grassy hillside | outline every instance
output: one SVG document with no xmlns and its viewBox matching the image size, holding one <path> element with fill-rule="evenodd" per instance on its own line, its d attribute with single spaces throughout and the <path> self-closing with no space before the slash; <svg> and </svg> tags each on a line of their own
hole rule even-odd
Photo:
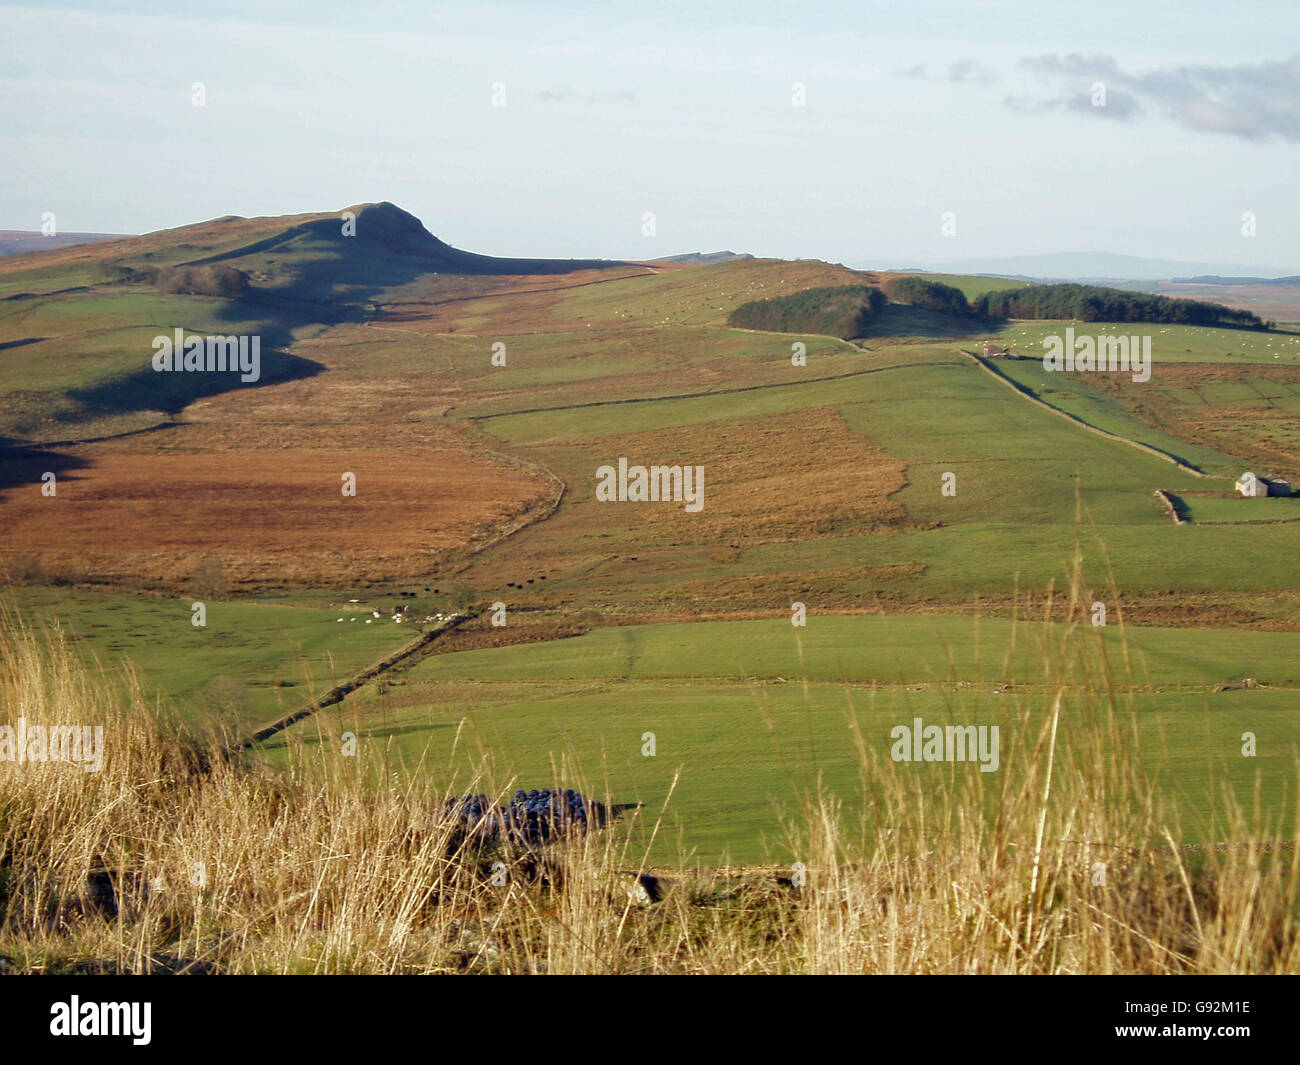
<svg viewBox="0 0 1300 1065">
<path fill-rule="evenodd" d="M 257 754 L 284 768 L 348 730 L 366 738 L 365 766 L 456 788 L 482 769 L 537 787 L 561 761 L 620 801 L 662 803 L 681 768 L 667 838 L 703 860 L 789 858 L 781 828 L 812 784 L 861 812 L 861 736 L 877 745 L 899 714 L 964 715 L 1000 725 L 1020 753 L 1049 710 L 1037 648 L 1065 640 L 1095 667 L 1102 648 L 1117 672 L 1118 719 L 1137 737 L 1162 800 L 1179 803 L 1194 839 L 1216 839 L 1219 782 L 1246 792 L 1258 779 L 1269 815 L 1289 812 L 1293 731 L 1285 722 L 1300 601 L 1290 500 L 1233 500 L 1231 479 L 1243 469 L 1299 474 L 1300 336 L 1192 326 L 1053 321 L 980 322 L 961 307 L 1010 285 L 997 279 L 877 276 L 814 261 L 620 264 L 485 259 L 451 249 L 390 204 L 359 208 L 356 237 L 343 236 L 338 214 L 222 220 L 161 234 L 0 260 L 0 559 L 22 608 L 57 619 L 107 662 L 135 661 L 150 695 L 176 698 L 189 721 L 269 720 L 377 659 L 409 638 L 388 612 L 407 593 L 436 609 L 468 604 L 479 615 L 437 642 L 438 654 L 365 686 Z M 265 379 L 254 388 L 151 371 L 150 338 L 179 324 L 194 332 L 258 332 L 264 337 Z M 1153 375 L 1045 373 L 1041 340 L 1066 328 L 1152 333 Z M 618 461 L 703 467 L 704 507 L 601 501 L 596 471 Z M 221 264 L 248 277 L 249 291 L 233 299 L 160 291 L 149 270 Z M 1060 594 L 1073 585 L 1085 612 L 1103 602 L 1111 624 L 1012 638 L 1012 616 L 1070 618 Z M 187 624 L 193 575 L 207 557 L 220 561 L 230 597 L 212 605 L 206 631 Z M 1022 359 L 975 360 L 986 339 L 1009 345 Z M 1233 751 L 1247 730 L 1268 741 L 1254 762 Z M 1193 521 L 1175 526 L 1155 492 L 1172 493 Z M 806 604 L 809 628 L 789 626 L 794 602 Z M 653 759 L 640 754 L 645 731 L 661 743 Z M 862 320 L 876 290 L 892 299 Z"/>
</svg>

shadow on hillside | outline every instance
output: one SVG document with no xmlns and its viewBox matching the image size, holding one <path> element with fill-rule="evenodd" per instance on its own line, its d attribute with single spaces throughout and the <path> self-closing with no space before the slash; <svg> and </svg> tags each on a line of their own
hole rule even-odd
<svg viewBox="0 0 1300 1065">
<path fill-rule="evenodd" d="M 900 337 L 921 337 L 941 339 L 973 335 L 987 329 L 986 325 L 975 319 L 962 318 L 908 305 L 891 303 L 885 305 L 875 316 L 863 338 Z"/>
<path fill-rule="evenodd" d="M 69 389 L 67 395 L 84 409 L 67 415 L 64 420 L 77 422 L 88 412 L 94 415 L 131 413 L 143 410 L 157 410 L 174 415 L 196 400 L 240 389 L 259 388 L 316 375 L 324 370 L 323 364 L 290 353 L 287 349 L 296 342 L 295 329 L 339 318 L 337 311 L 330 318 L 311 309 L 283 302 L 268 301 L 251 292 L 247 297 L 223 301 L 214 311 L 211 300 L 204 300 L 203 313 L 224 325 L 213 329 L 197 329 L 183 322 L 165 323 L 158 332 L 171 338 L 178 327 L 188 336 L 221 335 L 259 337 L 258 380 L 243 382 L 240 373 L 229 370 L 160 372 L 153 368 L 154 347 L 148 346 L 141 350 L 139 370 L 81 389 Z"/>
<path fill-rule="evenodd" d="M 260 354 L 257 380 L 243 381 L 238 371 L 159 372 L 151 364 L 152 352 L 147 353 L 144 367 L 125 376 L 112 379 L 86 389 L 70 389 L 67 395 L 95 415 L 131 413 L 142 410 L 157 410 L 174 415 L 196 400 L 240 389 L 259 388 L 314 376 L 325 369 L 322 364 L 284 351 L 274 338 L 288 332 L 280 328 L 261 326 L 252 334 L 260 337 Z M 79 421 L 83 415 L 67 415 L 64 420 Z"/>
<path fill-rule="evenodd" d="M 441 241 L 426 230 L 419 219 L 388 202 L 363 206 L 356 214 L 354 235 L 344 235 L 342 218 L 318 219 L 293 227 L 262 241 L 187 264 L 200 265 L 224 261 L 246 270 L 254 264 L 240 263 L 241 259 L 275 253 L 277 258 L 267 261 L 268 272 L 281 275 L 272 289 L 255 289 L 251 296 L 270 305 L 283 301 L 329 309 L 327 321 L 344 321 L 365 315 L 364 304 L 422 277 L 436 274 L 489 275 L 555 274 L 628 265 L 620 261 L 500 258 L 461 251 Z"/>
<path fill-rule="evenodd" d="M 3 351 L 32 344 L 39 343 L 50 338 L 46 337 L 29 337 L 7 341 L 0 344 L 0 351 Z"/>
<path fill-rule="evenodd" d="M 154 410 L 174 415 L 196 400 L 244 388 L 257 388 L 316 375 L 324 369 L 320 363 L 289 353 L 300 329 L 367 320 L 375 315 L 374 299 L 423 276 L 445 272 L 461 274 L 556 274 L 582 269 L 623 265 L 609 260 L 500 259 L 459 251 L 437 239 L 413 216 L 389 203 L 366 205 L 356 213 L 355 236 L 344 236 L 341 219 L 320 219 L 292 227 L 262 241 L 184 264 L 191 267 L 226 260 L 254 275 L 267 274 L 244 295 L 216 304 L 215 317 L 222 327 L 195 329 L 182 322 L 149 323 L 165 336 L 182 327 L 187 335 L 258 336 L 261 363 L 256 381 L 243 381 L 238 371 L 159 372 L 152 366 L 154 347 L 141 345 L 138 370 L 66 393 L 76 406 L 51 415 L 65 424 L 77 424 L 89 418 Z M 214 302 L 204 299 L 201 315 L 209 321 L 214 315 Z M 10 341 L 6 346 L 19 346 L 41 338 Z"/>
<path fill-rule="evenodd" d="M 1171 492 L 1165 491 L 1164 497 L 1177 520 L 1185 524 L 1191 524 L 1193 520 L 1191 510 L 1187 502 L 1182 497 Z"/>
<path fill-rule="evenodd" d="M 67 476 L 73 471 L 87 467 L 90 462 L 78 456 L 64 454 L 8 437 L 0 437 L 0 500 L 10 491 L 21 486 L 30 486 L 32 492 L 38 492 L 45 473 L 53 473 L 55 477 L 55 491 L 62 481 L 77 479 Z M 58 495 L 47 497 L 52 504 L 58 499 Z"/>
</svg>

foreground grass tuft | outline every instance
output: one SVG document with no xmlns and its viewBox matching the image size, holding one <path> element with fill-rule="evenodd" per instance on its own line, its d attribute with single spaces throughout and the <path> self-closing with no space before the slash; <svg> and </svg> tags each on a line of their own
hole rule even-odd
<svg viewBox="0 0 1300 1065">
<path fill-rule="evenodd" d="M 1020 712 L 1037 740 L 1008 752 L 997 774 L 955 765 L 947 787 L 908 773 L 862 743 L 863 814 L 847 817 L 834 797 L 810 789 L 788 833 L 802 862 L 791 868 L 645 870 L 635 839 L 653 838 L 658 811 L 641 811 L 641 832 L 607 830 L 538 847 L 476 841 L 440 816 L 448 796 L 433 778 L 378 777 L 326 752 L 278 773 L 223 754 L 230 737 L 190 735 L 147 701 L 129 673 L 113 674 L 77 658 L 57 630 L 39 633 L 6 616 L 0 636 L 0 723 L 102 725 L 106 755 L 101 773 L 59 763 L 0 761 L 0 951 L 7 969 L 29 972 L 518 973 L 1278 973 L 1298 970 L 1296 833 L 1226 799 L 1218 846 L 1183 846 L 1177 812 L 1150 786 L 1121 696 L 1101 682 L 1080 695 L 1081 671 L 1107 676 L 1085 626 L 1059 637 L 1043 663 L 1056 688 Z"/>
</svg>

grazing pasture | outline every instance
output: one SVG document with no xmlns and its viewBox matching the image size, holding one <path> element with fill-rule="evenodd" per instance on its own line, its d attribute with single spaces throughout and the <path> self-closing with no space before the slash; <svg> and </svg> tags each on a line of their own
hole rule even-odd
<svg viewBox="0 0 1300 1065">
<path fill-rule="evenodd" d="M 1081 729 L 1103 712 L 1095 686 L 1109 668 L 1124 732 L 1167 796 L 1179 803 L 1189 841 L 1212 840 L 1226 787 L 1246 802 L 1257 785 L 1267 810 L 1284 825 L 1295 815 L 1295 766 L 1300 727 L 1288 710 L 1300 681 L 1295 633 L 1228 633 L 1205 630 L 1051 626 L 995 619 L 813 616 L 801 630 L 784 619 L 613 627 L 561 641 L 434 655 L 404 674 L 400 685 L 358 696 L 274 739 L 265 752 L 274 763 L 302 755 L 302 746 L 329 749 L 349 729 L 361 736 L 361 753 L 386 769 L 420 773 L 451 789 L 482 771 L 484 757 L 502 794 L 517 786 L 575 786 L 618 802 L 640 802 L 657 813 L 673 790 L 667 833 L 651 856 L 655 864 L 794 861 L 781 820 L 798 815 L 800 797 L 821 788 L 843 801 L 846 819 L 871 815 L 872 801 L 861 793 L 861 759 L 936 787 L 964 773 L 991 798 L 998 793 L 998 777 L 971 764 L 912 764 L 891 761 L 891 729 L 919 717 L 926 723 L 999 725 L 1003 757 L 1036 738 L 1053 693 L 1064 688 L 1069 727 Z M 1242 758 L 1242 733 L 1256 734 L 1257 756 Z M 646 732 L 653 733 L 655 754 L 643 755 Z"/>
<path fill-rule="evenodd" d="M 1106 323 L 1011 322 L 993 326 L 891 302 L 858 340 L 733 328 L 727 318 L 743 303 L 848 286 L 896 286 L 896 276 L 810 261 L 739 260 L 708 265 L 491 260 L 445 246 L 392 204 L 361 208 L 367 239 L 346 242 L 332 214 L 230 221 L 0 260 L 0 529 L 0 552 L 19 609 L 63 620 L 81 649 L 134 663 L 147 690 L 195 723 L 269 723 L 411 641 L 415 625 L 393 620 L 395 603 L 472 615 L 419 659 L 365 683 L 336 707 L 303 720 L 247 757 L 293 764 L 309 745 L 330 757 L 344 727 L 363 738 L 364 763 L 455 786 L 487 756 L 500 783 L 596 787 L 614 801 L 663 803 L 680 768 L 671 808 L 671 859 L 787 860 L 781 817 L 813 786 L 867 816 L 862 757 L 938 786 L 969 769 L 989 802 L 1001 792 L 977 769 L 888 762 L 889 727 L 910 716 L 999 724 L 1013 752 L 1037 735 L 1054 694 L 1040 667 L 1078 656 L 1065 696 L 1073 714 L 1101 712 L 1081 691 L 1115 691 L 1114 715 L 1199 840 L 1215 839 L 1220 783 L 1245 793 L 1258 781 L 1271 817 L 1292 810 L 1294 729 L 1286 723 L 1300 628 L 1300 583 L 1289 500 L 1230 500 L 1232 478 L 1245 469 L 1296 476 L 1300 335 L 1126 324 L 1113 330 L 1153 334 L 1153 376 L 1045 374 L 1041 338 L 1067 328 L 1113 331 Z M 178 327 L 197 333 L 259 333 L 272 356 L 257 387 L 159 378 L 149 366 L 151 337 Z M 703 507 L 597 499 L 597 470 L 620 461 L 703 470 Z M 242 273 L 248 286 L 236 299 L 163 292 L 148 271 L 211 261 Z M 974 297 L 1015 284 L 991 278 L 931 277 Z M 993 360 L 1002 381 L 968 357 L 991 339 L 1025 358 Z M 213 587 L 206 630 L 188 624 L 198 586 Z M 1182 499 L 1193 523 L 1175 527 L 1154 493 Z M 1104 606 L 1108 626 L 1063 628 Z M 1254 759 L 1239 752 L 1246 731 L 1259 737 Z M 357 474 L 357 495 L 340 494 L 343 473 Z M 808 628 L 790 626 L 795 603 L 805 606 Z M 57 474 L 57 495 L 41 494 L 44 473 Z M 1056 625 L 1035 636 L 1025 617 Z"/>
</svg>

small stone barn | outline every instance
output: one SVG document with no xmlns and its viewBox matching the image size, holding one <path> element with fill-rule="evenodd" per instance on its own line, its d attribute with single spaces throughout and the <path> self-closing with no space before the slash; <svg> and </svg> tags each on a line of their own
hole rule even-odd
<svg viewBox="0 0 1300 1065">
<path fill-rule="evenodd" d="M 1236 492 L 1243 497 L 1288 496 L 1292 494 L 1289 481 L 1271 474 L 1257 477 L 1249 471 L 1236 478 L 1235 487 Z"/>
</svg>

